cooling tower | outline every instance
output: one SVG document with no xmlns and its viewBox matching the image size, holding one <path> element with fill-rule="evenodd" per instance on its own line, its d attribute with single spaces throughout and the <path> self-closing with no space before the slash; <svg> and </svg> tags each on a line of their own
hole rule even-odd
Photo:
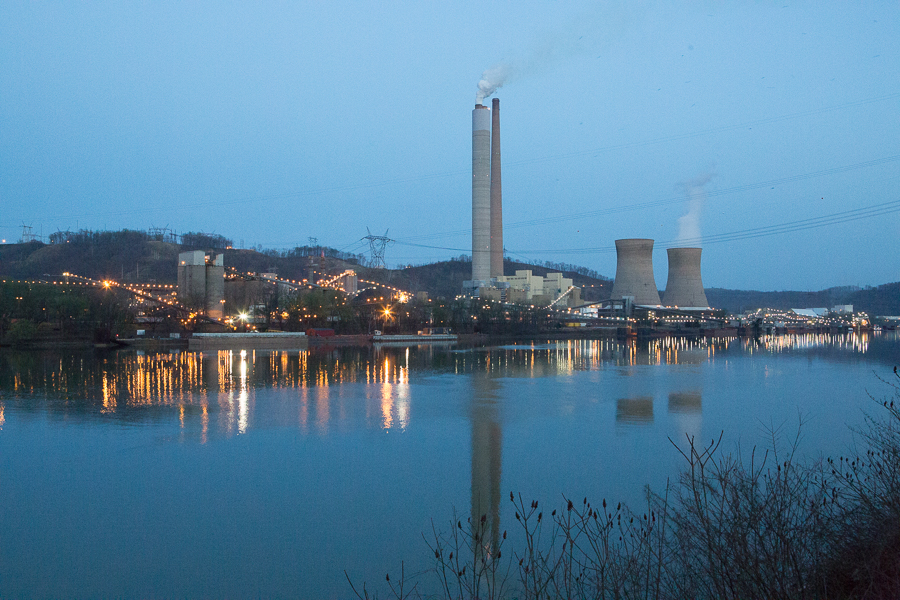
<svg viewBox="0 0 900 600">
<path fill-rule="evenodd" d="M 667 250 L 668 256 L 668 277 L 663 302 L 667 306 L 692 307 L 708 307 L 709 304 L 705 294 L 701 278 L 701 248 L 671 248 Z"/>
<path fill-rule="evenodd" d="M 501 164 L 500 140 L 499 99 L 495 97 L 492 101 L 491 157 L 490 171 L 490 277 L 498 277 L 503 275 L 503 242 L 502 209 Z"/>
<path fill-rule="evenodd" d="M 621 239 L 615 241 L 617 253 L 617 264 L 616 275 L 611 296 L 612 299 L 620 299 L 626 296 L 634 296 L 634 304 L 645 305 L 659 305 L 661 300 L 655 283 L 652 262 L 653 239 Z"/>
<path fill-rule="evenodd" d="M 474 286 L 479 286 L 478 282 L 487 282 L 491 275 L 491 242 L 490 238 L 491 228 L 490 186 L 491 136 L 491 121 L 490 112 L 484 105 L 476 104 L 472 114 L 473 129 L 472 138 L 472 278 Z"/>
</svg>

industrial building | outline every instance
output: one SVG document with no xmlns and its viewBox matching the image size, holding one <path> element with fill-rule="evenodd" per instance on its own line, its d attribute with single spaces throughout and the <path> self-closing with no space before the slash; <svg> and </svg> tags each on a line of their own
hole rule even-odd
<svg viewBox="0 0 900 600">
<path fill-rule="evenodd" d="M 569 293 L 560 302 L 561 306 L 575 307 L 581 304 L 580 288 L 574 287 L 572 279 L 564 277 L 562 273 L 548 273 L 546 277 L 537 276 L 530 270 L 516 270 L 515 275 L 494 277 L 492 288 L 487 288 L 483 295 L 488 295 L 487 290 L 497 289 L 493 295 L 498 299 L 502 298 L 505 290 L 505 300 L 512 303 L 529 304 L 537 306 L 548 306 L 558 300 L 564 294 Z"/>
<path fill-rule="evenodd" d="M 500 140 L 500 116 L 499 99 L 495 97 L 492 101 L 491 158 L 490 179 L 490 276 L 494 278 L 503 275 L 503 242 L 502 209 L 501 163 Z"/>
<path fill-rule="evenodd" d="M 667 252 L 668 258 L 668 277 L 663 300 L 664 305 L 683 309 L 698 308 L 708 308 L 709 305 L 702 282 L 701 273 L 701 248 L 669 248 Z"/>
<path fill-rule="evenodd" d="M 188 307 L 201 311 L 209 317 L 216 319 L 224 319 L 225 288 L 224 254 L 209 255 L 202 251 L 180 252 L 178 262 L 178 296 L 180 301 Z"/>
<path fill-rule="evenodd" d="M 491 271 L 491 133 L 492 122 L 490 110 L 482 104 L 476 104 L 472 114 L 472 279 L 464 284 L 474 290 L 484 287 L 490 287 Z"/>
<path fill-rule="evenodd" d="M 615 241 L 617 256 L 617 264 L 616 275 L 611 295 L 611 300 L 617 300 L 629 297 L 633 298 L 633 303 L 639 305 L 657 306 L 661 304 L 658 290 L 655 283 L 652 261 L 652 253 L 654 241 L 650 239 L 621 239 Z"/>
<path fill-rule="evenodd" d="M 499 99 L 494 98 L 491 109 L 479 103 L 472 111 L 472 279 L 464 282 L 463 287 L 467 293 L 482 295 L 478 290 L 493 287 L 492 280 L 503 275 L 503 245 L 502 202 Z"/>
<path fill-rule="evenodd" d="M 517 271 L 514 276 L 504 276 L 503 269 L 504 254 L 503 247 L 502 190 L 499 99 L 493 98 L 491 109 L 481 104 L 476 104 L 472 112 L 472 278 L 463 282 L 464 293 L 492 299 L 547 306 L 558 300 L 565 306 L 576 306 L 580 304 L 580 289 L 572 287 L 572 280 L 563 277 L 561 273 L 549 273 L 546 278 L 533 275 L 531 271 Z"/>
<path fill-rule="evenodd" d="M 617 253 L 617 266 L 616 275 L 610 299 L 614 301 L 631 298 L 631 303 L 638 306 L 673 307 L 682 310 L 710 310 L 701 277 L 701 248 L 667 248 L 668 264 L 668 277 L 665 291 L 661 302 L 655 281 L 652 261 L 653 239 L 621 239 L 615 241 Z"/>
</svg>

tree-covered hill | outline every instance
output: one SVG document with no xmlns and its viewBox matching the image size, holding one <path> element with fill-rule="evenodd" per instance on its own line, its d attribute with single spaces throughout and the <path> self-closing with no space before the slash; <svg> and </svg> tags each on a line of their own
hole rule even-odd
<svg viewBox="0 0 900 600">
<path fill-rule="evenodd" d="M 854 310 L 867 312 L 871 315 L 900 315 L 900 281 L 874 287 L 860 288 L 853 286 L 836 287 L 814 292 L 792 291 L 777 291 L 769 292 L 707 288 L 706 294 L 711 306 L 735 313 L 758 308 L 772 308 L 781 309 L 822 307 L 831 308 L 837 305 L 848 304 L 853 305 Z"/>
<path fill-rule="evenodd" d="M 124 230 L 113 232 L 86 232 L 74 235 L 69 240 L 53 244 L 45 244 L 38 242 L 0 245 L 0 276 L 14 278 L 56 277 L 65 271 L 98 279 L 110 278 L 130 282 L 141 281 L 174 282 L 177 277 L 177 263 L 178 245 L 152 239 L 144 232 Z"/>
<path fill-rule="evenodd" d="M 468 257 L 396 269 L 384 269 L 368 267 L 364 256 L 345 253 L 325 246 L 306 246 L 286 250 L 234 249 L 230 240 L 214 234 L 186 233 L 176 240 L 140 231 L 123 230 L 111 232 L 81 232 L 56 237 L 53 244 L 37 242 L 0 245 L 0 277 L 22 279 L 60 276 L 64 271 L 98 279 L 109 278 L 125 282 L 176 283 L 178 253 L 189 250 L 201 250 L 225 253 L 224 264 L 243 272 L 274 272 L 283 278 L 300 280 L 307 277 L 311 268 L 334 274 L 349 268 L 355 270 L 362 279 L 388 284 L 411 292 L 426 291 L 432 297 L 452 298 L 461 291 L 463 281 L 471 277 L 471 263 Z M 854 308 L 875 315 L 900 315 L 900 281 L 873 287 L 836 287 L 818 291 L 782 291 L 770 292 L 707 288 L 707 297 L 712 306 L 734 313 L 762 307 L 785 309 L 834 306 L 838 304 L 852 304 Z M 547 263 L 535 265 L 506 260 L 503 271 L 509 275 L 523 269 L 531 270 L 536 275 L 544 276 L 550 272 L 561 272 L 582 289 L 582 298 L 589 302 L 607 299 L 611 292 L 612 280 L 588 269 L 574 265 Z"/>
<path fill-rule="evenodd" d="M 471 277 L 471 262 L 465 258 L 397 269 L 374 268 L 365 266 L 363 256 L 344 253 L 329 247 L 299 247 L 288 250 L 240 249 L 233 248 L 230 241 L 220 236 L 197 234 L 184 234 L 180 244 L 160 240 L 145 232 L 125 230 L 114 232 L 79 232 L 50 245 L 38 242 L 0 245 L 0 277 L 25 279 L 57 276 L 68 272 L 96 279 L 113 279 L 124 282 L 176 283 L 177 277 L 177 259 L 179 251 L 196 250 L 224 253 L 224 264 L 239 271 L 259 273 L 274 272 L 283 278 L 299 280 L 308 277 L 311 268 L 328 273 L 338 273 L 346 269 L 354 269 L 362 279 L 384 283 L 409 291 L 427 291 L 430 296 L 451 298 L 461 291 L 463 281 Z M 612 282 L 589 270 L 572 265 L 556 264 L 531 265 L 506 260 L 505 273 L 512 274 L 519 269 L 528 269 L 541 276 L 551 272 L 562 272 L 585 290 L 583 297 L 589 300 L 608 298 Z"/>
</svg>

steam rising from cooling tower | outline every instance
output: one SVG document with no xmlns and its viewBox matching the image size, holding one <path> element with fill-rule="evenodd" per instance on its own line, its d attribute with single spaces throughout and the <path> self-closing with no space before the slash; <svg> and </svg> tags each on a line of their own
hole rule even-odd
<svg viewBox="0 0 900 600">
<path fill-rule="evenodd" d="M 698 244 L 701 239 L 700 219 L 707 195 L 704 185 L 713 178 L 713 173 L 709 172 L 698 176 L 692 180 L 682 183 L 686 194 L 687 202 L 687 209 L 684 215 L 678 219 L 678 235 L 677 239 L 680 244 Z"/>
<path fill-rule="evenodd" d="M 708 307 L 709 305 L 701 279 L 701 248 L 669 248 L 667 252 L 668 256 L 668 277 L 663 302 L 667 306 L 690 307 Z"/>
<path fill-rule="evenodd" d="M 652 262 L 652 253 L 654 241 L 650 239 L 621 239 L 615 241 L 617 253 L 617 264 L 616 275 L 611 296 L 612 299 L 620 299 L 627 296 L 633 296 L 635 304 L 644 305 L 660 305 L 660 297 L 655 283 Z"/>
</svg>

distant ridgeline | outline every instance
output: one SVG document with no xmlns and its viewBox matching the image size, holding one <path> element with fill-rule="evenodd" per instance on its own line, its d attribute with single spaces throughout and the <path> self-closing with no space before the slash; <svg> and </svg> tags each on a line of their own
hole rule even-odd
<svg viewBox="0 0 900 600">
<path fill-rule="evenodd" d="M 837 305 L 848 304 L 853 305 L 855 311 L 862 311 L 872 315 L 900 315 L 900 281 L 873 287 L 860 288 L 855 286 L 836 287 L 814 292 L 787 291 L 767 292 L 706 288 L 706 294 L 711 306 L 735 313 L 762 307 L 788 310 L 792 308 L 824 307 L 829 308 Z"/>
<path fill-rule="evenodd" d="M 337 262 L 336 268 L 346 263 L 352 265 L 365 264 L 365 257 L 322 246 L 301 246 L 288 250 L 241 249 L 234 248 L 232 240 L 219 234 L 196 232 L 178 234 L 168 229 L 155 228 L 148 231 L 125 230 L 117 231 L 58 231 L 49 236 L 49 243 L 33 240 L 25 243 L 0 245 L 0 277 L 24 279 L 57 277 L 64 271 L 96 279 L 110 279 L 125 283 L 175 283 L 177 279 L 177 260 L 179 252 L 193 250 L 225 252 L 225 264 L 242 271 L 265 272 L 276 272 L 285 277 L 300 279 L 306 276 L 308 257 L 314 256 Z"/>
<path fill-rule="evenodd" d="M 224 265 L 246 272 L 277 273 L 280 277 L 299 280 L 308 276 L 310 260 L 314 257 L 321 271 L 338 273 L 346 269 L 354 269 L 361 278 L 388 284 L 405 290 L 426 291 L 432 297 L 453 298 L 458 294 L 464 280 L 471 276 L 470 256 L 462 256 L 445 261 L 396 269 L 371 269 L 364 255 L 347 253 L 330 247 L 312 244 L 285 250 L 264 249 L 260 246 L 248 249 L 234 248 L 232 240 L 215 233 L 190 232 L 178 234 L 164 227 L 145 230 L 55 232 L 49 236 L 50 243 L 36 241 L 14 244 L 0 244 L 0 277 L 22 279 L 57 277 L 65 271 L 97 279 L 110 279 L 125 283 L 176 283 L 178 253 L 187 250 L 217 251 L 225 254 Z M 841 304 L 852 304 L 856 310 L 875 315 L 900 315 L 900 281 L 873 287 L 837 287 L 815 292 L 782 291 L 766 292 L 705 288 L 711 306 L 733 312 L 763 307 L 783 309 L 815 307 L 830 307 Z M 608 299 L 613 281 L 590 269 L 570 264 L 548 262 L 533 264 L 505 259 L 503 271 L 532 270 L 535 276 L 545 276 L 550 272 L 560 272 L 582 289 L 582 299 L 588 302 Z"/>
</svg>

